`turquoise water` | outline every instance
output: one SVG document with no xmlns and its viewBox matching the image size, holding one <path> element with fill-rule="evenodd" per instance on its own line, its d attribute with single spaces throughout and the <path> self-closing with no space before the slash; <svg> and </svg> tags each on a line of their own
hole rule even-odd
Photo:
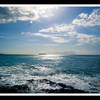
<svg viewBox="0 0 100 100">
<path fill-rule="evenodd" d="M 59 55 L 36 55 L 38 56 L 32 55 L 0 55 L 0 85 L 8 85 L 8 84 L 12 86 L 17 85 L 25 84 L 28 81 L 26 80 L 35 79 L 47 79 L 53 81 L 57 83 L 59 82 L 68 85 L 73 86 L 74 88 L 83 90 L 91 92 L 99 92 L 100 94 L 100 56 L 98 55 L 71 55 L 67 56 Z M 54 88 L 52 89 L 59 88 L 60 87 L 54 87 L 46 86 L 46 84 L 42 84 L 38 83 L 37 84 L 35 88 L 37 89 L 42 88 L 49 88 L 47 89 Z"/>
</svg>

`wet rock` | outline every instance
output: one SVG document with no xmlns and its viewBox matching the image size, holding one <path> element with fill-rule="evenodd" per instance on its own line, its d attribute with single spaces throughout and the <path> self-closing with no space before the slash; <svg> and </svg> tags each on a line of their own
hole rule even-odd
<svg viewBox="0 0 100 100">
<path fill-rule="evenodd" d="M 18 92 L 14 89 L 9 87 L 0 86 L 0 93 L 16 93 Z"/>
<path fill-rule="evenodd" d="M 29 80 L 27 81 L 33 83 L 34 86 L 34 82 L 38 81 L 36 82 L 40 83 L 49 84 L 51 86 L 59 86 L 61 88 L 59 89 L 54 89 L 56 90 L 50 89 L 43 89 L 39 90 L 42 91 L 44 93 L 89 93 L 87 92 L 82 90 L 76 89 L 75 90 L 72 86 L 68 86 L 62 83 L 57 83 L 47 79 L 42 79 L 38 80 Z"/>
<path fill-rule="evenodd" d="M 27 80 L 27 82 L 32 83 L 36 80 L 33 79 L 31 80 Z"/>
<path fill-rule="evenodd" d="M 15 86 L 0 86 L 0 93 L 27 93 L 29 89 L 28 88 L 26 85 L 17 85 Z"/>
<path fill-rule="evenodd" d="M 7 85 L 9 86 L 0 86 L 0 93 L 32 93 L 33 89 L 32 91 L 30 91 L 31 89 L 29 88 L 32 88 L 27 85 L 31 83 L 34 87 L 34 81 L 36 85 L 37 82 L 39 86 L 39 83 L 49 84 L 49 85 L 54 87 L 57 86 L 61 87 L 58 89 L 42 89 L 38 90 L 38 93 L 89 93 L 87 92 L 82 90 L 76 89 L 75 90 L 72 86 L 68 86 L 62 83 L 57 83 L 50 80 L 44 79 L 37 80 L 31 79 L 33 80 L 28 80 L 28 83 L 23 85 L 19 85 L 11 86 Z M 34 92 L 35 94 L 37 90 L 35 90 Z"/>
<path fill-rule="evenodd" d="M 30 90 L 29 89 L 27 85 L 17 85 L 12 87 L 11 88 L 11 89 L 15 89 L 17 92 L 26 93 Z"/>
<path fill-rule="evenodd" d="M 57 89 L 55 90 L 49 89 L 45 90 L 43 90 L 47 93 L 89 93 L 81 90 L 75 89 L 69 90 L 71 89 Z"/>
<path fill-rule="evenodd" d="M 39 81 L 42 83 L 50 84 L 52 87 L 52 85 L 56 85 L 56 83 L 46 79 L 43 79 Z"/>
</svg>

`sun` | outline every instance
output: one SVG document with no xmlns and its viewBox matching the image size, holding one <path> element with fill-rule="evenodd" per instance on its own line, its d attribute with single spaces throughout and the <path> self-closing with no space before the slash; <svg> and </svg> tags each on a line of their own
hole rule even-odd
<svg viewBox="0 0 100 100">
<path fill-rule="evenodd" d="M 31 15 L 35 15 L 35 17 L 33 18 L 37 19 L 42 18 L 47 18 L 45 19 L 49 18 L 53 18 L 56 14 L 57 16 L 57 14 L 59 7 L 55 6 L 50 6 L 44 5 L 46 6 L 36 6 L 30 7 L 23 9 L 26 10 L 28 13 L 29 11 Z M 32 24 L 34 20 L 32 17 L 31 19 L 33 20 L 30 20 L 30 24 Z"/>
<path fill-rule="evenodd" d="M 39 9 L 39 12 L 38 12 L 41 17 L 45 17 L 46 18 L 54 16 L 57 11 L 58 11 L 58 7 L 52 6 L 54 7 L 50 6 L 41 6 L 37 9 Z"/>
</svg>

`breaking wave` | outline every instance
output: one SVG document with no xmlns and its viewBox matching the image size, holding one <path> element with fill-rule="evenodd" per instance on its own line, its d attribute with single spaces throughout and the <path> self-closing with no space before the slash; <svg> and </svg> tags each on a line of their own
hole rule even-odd
<svg viewBox="0 0 100 100">
<path fill-rule="evenodd" d="M 87 76 L 83 75 L 73 74 L 65 73 L 61 71 L 60 67 L 57 68 L 53 67 L 48 67 L 48 65 L 44 64 L 30 65 L 20 64 L 20 65 L 7 67 L 7 66 L 0 67 L 0 85 L 3 86 L 7 86 L 5 85 L 9 86 L 22 85 L 26 84 L 28 87 L 29 89 L 30 87 L 31 92 L 41 92 L 40 90 L 46 89 L 50 90 L 51 89 L 55 90 L 57 89 L 61 89 L 61 86 L 56 84 L 62 84 L 61 83 L 67 86 L 71 86 L 75 88 L 76 89 L 78 89 L 90 92 L 100 92 L 100 79 L 99 75 L 98 75 L 94 77 Z M 51 85 L 50 81 L 51 82 L 54 82 L 55 84 Z"/>
</svg>

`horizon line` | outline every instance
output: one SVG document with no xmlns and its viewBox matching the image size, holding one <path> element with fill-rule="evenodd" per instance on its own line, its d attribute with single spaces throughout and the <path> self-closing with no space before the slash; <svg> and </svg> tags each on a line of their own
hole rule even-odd
<svg viewBox="0 0 100 100">
<path fill-rule="evenodd" d="M 55 54 L 51 53 L 47 54 L 18 54 L 14 53 L 16 54 L 6 53 L 0 53 L 0 55 L 66 55 L 64 56 L 69 55 L 100 55 L 100 54 L 63 54 L 59 53 Z"/>
</svg>

